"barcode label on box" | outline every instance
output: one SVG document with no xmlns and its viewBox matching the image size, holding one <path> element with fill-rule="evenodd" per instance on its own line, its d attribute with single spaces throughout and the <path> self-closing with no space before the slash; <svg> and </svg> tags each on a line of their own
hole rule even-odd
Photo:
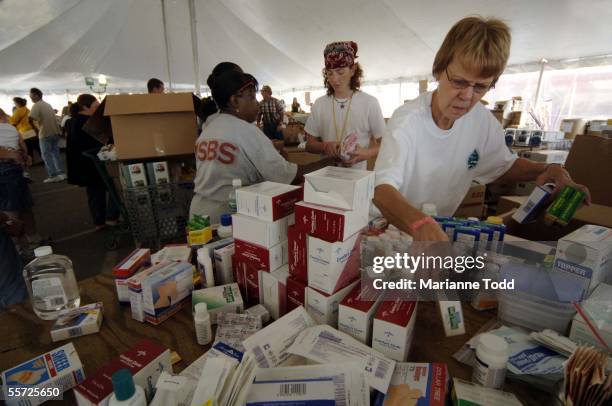
<svg viewBox="0 0 612 406">
<path fill-rule="evenodd" d="M 306 383 L 292 383 L 288 384 L 281 384 L 280 387 L 279 395 L 282 397 L 297 395 L 305 395 L 307 391 L 306 390 Z"/>
</svg>

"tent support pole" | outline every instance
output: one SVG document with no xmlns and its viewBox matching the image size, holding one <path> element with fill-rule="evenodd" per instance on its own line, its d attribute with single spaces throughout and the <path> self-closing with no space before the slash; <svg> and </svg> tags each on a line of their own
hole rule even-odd
<svg viewBox="0 0 612 406">
<path fill-rule="evenodd" d="M 534 106 L 533 108 L 534 114 L 537 114 L 537 109 L 539 102 L 541 90 L 541 87 L 543 76 L 545 66 L 548 62 L 546 59 L 542 58 L 540 62 L 540 70 L 538 80 L 535 97 Z"/>
<path fill-rule="evenodd" d="M 171 72 L 170 57 L 170 49 L 168 37 L 167 26 L 165 7 L 165 0 L 161 0 L 161 7 L 162 17 L 163 29 L 165 49 L 166 63 L 166 67 L 169 85 L 169 90 L 172 91 L 173 89 L 173 84 Z"/>
<path fill-rule="evenodd" d="M 192 52 L 193 61 L 194 79 L 195 93 L 200 97 L 200 83 L 199 60 L 198 50 L 197 33 L 197 25 L 195 5 L 195 0 L 189 0 L 190 27 L 191 32 Z"/>
</svg>

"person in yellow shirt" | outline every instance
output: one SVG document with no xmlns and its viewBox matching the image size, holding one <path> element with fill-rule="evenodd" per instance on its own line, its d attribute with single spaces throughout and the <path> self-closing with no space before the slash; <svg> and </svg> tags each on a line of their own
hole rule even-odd
<svg viewBox="0 0 612 406">
<path fill-rule="evenodd" d="M 29 120 L 29 115 L 30 111 L 27 107 L 27 100 L 20 97 L 15 97 L 13 100 L 15 108 L 12 115 L 9 119 L 9 123 L 15 126 L 17 130 L 26 144 L 28 152 L 28 154 L 33 161 L 34 157 L 33 151 L 37 151 L 40 157 L 41 153 L 39 143 L 36 131 L 32 126 Z"/>
</svg>

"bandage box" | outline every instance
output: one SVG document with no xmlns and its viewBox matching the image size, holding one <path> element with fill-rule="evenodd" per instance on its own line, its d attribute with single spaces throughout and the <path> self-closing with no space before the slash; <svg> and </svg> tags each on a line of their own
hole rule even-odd
<svg viewBox="0 0 612 406">
<path fill-rule="evenodd" d="M 344 241 L 352 236 L 368 225 L 369 220 L 367 211 L 353 211 L 324 207 L 308 203 L 300 202 L 295 205 L 296 225 L 305 232 L 310 235 L 329 242 Z"/>
<path fill-rule="evenodd" d="M 288 227 L 288 262 L 289 272 L 292 278 L 307 283 L 308 278 L 307 271 L 308 252 L 307 245 L 307 234 L 296 225 Z"/>
<path fill-rule="evenodd" d="M 266 181 L 260 183 L 240 188 L 236 190 L 236 194 L 237 212 L 249 216 L 258 218 L 265 221 L 276 221 L 293 213 L 294 209 L 294 204 L 302 199 L 303 191 L 302 187 L 283 184 Z"/>
<path fill-rule="evenodd" d="M 288 244 L 286 240 L 272 247 L 267 248 L 244 240 L 235 239 L 235 255 L 243 258 L 248 261 L 258 270 L 263 270 L 270 271 L 278 268 L 287 263 L 288 253 Z"/>
<path fill-rule="evenodd" d="M 343 242 L 336 242 L 332 243 L 310 236 L 308 238 L 308 285 L 327 294 L 332 294 L 343 288 L 348 284 L 358 278 L 359 274 L 360 258 L 360 245 L 361 235 L 357 233 Z"/>
<path fill-rule="evenodd" d="M 147 163 L 147 172 L 149 180 L 149 184 L 154 185 L 162 185 L 170 183 L 170 174 L 167 161 L 159 161 L 157 162 L 153 162 Z"/>
<path fill-rule="evenodd" d="M 193 268 L 191 264 L 180 262 L 171 264 L 171 265 L 153 273 L 141 281 L 143 304 L 145 315 L 145 321 L 154 324 L 159 324 L 178 312 L 189 301 L 189 297 L 193 290 Z"/>
<path fill-rule="evenodd" d="M 562 238 L 558 242 L 553 270 L 555 278 L 560 278 L 567 282 L 583 288 L 582 298 L 586 297 L 600 282 L 612 283 L 612 229 L 594 225 L 585 225 Z"/>
<path fill-rule="evenodd" d="M 151 256 L 151 260 L 154 265 L 161 262 L 191 262 L 192 255 L 192 251 L 191 247 L 187 244 L 167 244 L 160 250 Z"/>
<path fill-rule="evenodd" d="M 417 302 L 413 301 L 406 301 L 398 298 L 392 301 L 385 301 L 379 306 L 374 319 L 373 327 L 372 348 L 394 360 L 402 362 L 406 362 L 414 333 L 414 327 L 416 320 Z"/>
<path fill-rule="evenodd" d="M 446 364 L 440 363 L 397 363 L 395 368 L 387 394 L 379 394 L 374 404 L 385 406 L 409 404 L 419 406 L 443 406 L 447 405 L 447 397 L 449 393 L 449 389 L 450 375 Z"/>
<path fill-rule="evenodd" d="M 136 163 L 138 164 L 122 165 L 123 178 L 125 182 L 128 187 L 144 187 L 148 185 L 145 167 L 144 163 Z"/>
<path fill-rule="evenodd" d="M 351 291 L 360 281 L 354 281 L 354 282 L 333 294 L 330 295 L 312 288 L 308 287 L 306 295 L 306 308 L 308 312 L 317 323 L 322 324 L 327 324 L 335 328 L 338 328 L 338 310 L 339 304 Z"/>
<path fill-rule="evenodd" d="M 143 323 L 145 321 L 144 302 L 142 288 L 142 281 L 148 278 L 153 273 L 172 265 L 171 263 L 164 262 L 154 265 L 138 273 L 127 280 L 132 318 Z"/>
<path fill-rule="evenodd" d="M 217 314 L 224 312 L 227 313 L 241 313 L 244 309 L 244 303 L 237 283 L 232 283 L 230 284 L 192 291 L 192 306 L 195 311 L 195 305 L 202 302 L 207 304 L 208 309 L 211 319 L 211 323 L 216 324 Z"/>
<path fill-rule="evenodd" d="M 304 194 L 304 202 L 309 203 L 347 210 L 353 210 L 365 213 L 367 219 L 370 204 L 374 194 L 374 188 L 375 176 L 374 172 L 340 167 L 330 166 L 305 175 Z"/>
<path fill-rule="evenodd" d="M 287 280 L 287 313 L 298 307 L 302 306 L 306 307 L 307 302 L 306 298 L 307 292 L 307 285 L 301 281 L 290 276 Z"/>
<path fill-rule="evenodd" d="M 269 248 L 287 240 L 287 230 L 290 216 L 283 217 L 275 221 L 266 221 L 253 217 L 241 214 L 232 215 L 233 238 L 250 242 L 266 248 Z"/>
<path fill-rule="evenodd" d="M 107 405 L 113 392 L 112 374 L 121 369 L 127 369 L 131 372 L 135 384 L 143 387 L 148 401 L 152 400 L 157 379 L 163 371 L 172 373 L 171 358 L 170 350 L 159 343 L 148 339 L 142 339 L 134 346 L 111 361 L 74 389 L 75 396 L 79 406 L 98 406 Z"/>
<path fill-rule="evenodd" d="M 372 285 L 368 283 L 362 284 L 360 281 L 345 298 L 339 303 L 338 330 L 348 334 L 366 345 L 370 345 L 372 334 L 373 320 L 375 313 L 382 301 L 383 295 L 383 291 L 374 289 Z"/>
<path fill-rule="evenodd" d="M 223 285 L 235 282 L 234 281 L 233 274 L 233 269 L 232 258 L 235 252 L 235 247 L 233 243 L 228 245 L 214 250 L 215 278 L 215 283 L 219 285 Z"/>
<path fill-rule="evenodd" d="M 9 397 L 9 388 L 14 387 L 50 388 L 59 387 L 62 393 L 81 383 L 85 378 L 83 367 L 73 344 L 69 343 L 2 372 L 2 378 L 4 397 L 7 405 L 37 405 L 49 399 L 42 397 L 31 397 L 13 398 Z"/>
<path fill-rule="evenodd" d="M 275 320 L 284 315 L 287 311 L 287 280 L 289 276 L 289 270 L 287 265 L 282 266 L 282 267 L 270 272 L 260 272 L 260 290 L 262 294 L 260 297 L 260 303 L 264 305 L 269 312 L 273 320 Z"/>
<path fill-rule="evenodd" d="M 98 302 L 72 309 L 67 309 L 60 312 L 57 319 L 50 332 L 53 342 L 69 339 L 80 336 L 96 333 L 99 331 L 102 322 L 103 312 L 103 306 L 102 302 Z"/>
<path fill-rule="evenodd" d="M 139 271 L 143 269 L 151 264 L 151 253 L 149 249 L 136 249 L 129 254 L 129 255 L 113 268 L 113 273 L 119 302 L 127 303 L 129 300 L 128 284 L 127 280 Z"/>
</svg>

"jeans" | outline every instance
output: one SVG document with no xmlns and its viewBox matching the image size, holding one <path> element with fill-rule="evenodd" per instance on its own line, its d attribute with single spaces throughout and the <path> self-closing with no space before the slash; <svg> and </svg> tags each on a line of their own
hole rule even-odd
<svg viewBox="0 0 612 406">
<path fill-rule="evenodd" d="M 44 137 L 40 138 L 40 144 L 41 154 L 49 177 L 53 177 L 64 173 L 64 171 L 60 156 L 59 143 L 59 135 L 49 135 Z"/>
<path fill-rule="evenodd" d="M 86 190 L 88 198 L 88 204 L 94 225 L 98 226 L 106 224 L 106 220 L 118 220 L 119 216 L 119 208 L 109 196 L 108 205 L 106 196 L 107 191 L 104 185 L 92 185 L 86 187 Z"/>
<path fill-rule="evenodd" d="M 283 136 L 282 131 L 278 131 L 277 129 L 278 125 L 277 123 L 268 123 L 264 122 L 263 127 L 263 131 L 266 136 L 272 140 L 283 140 Z"/>
</svg>

